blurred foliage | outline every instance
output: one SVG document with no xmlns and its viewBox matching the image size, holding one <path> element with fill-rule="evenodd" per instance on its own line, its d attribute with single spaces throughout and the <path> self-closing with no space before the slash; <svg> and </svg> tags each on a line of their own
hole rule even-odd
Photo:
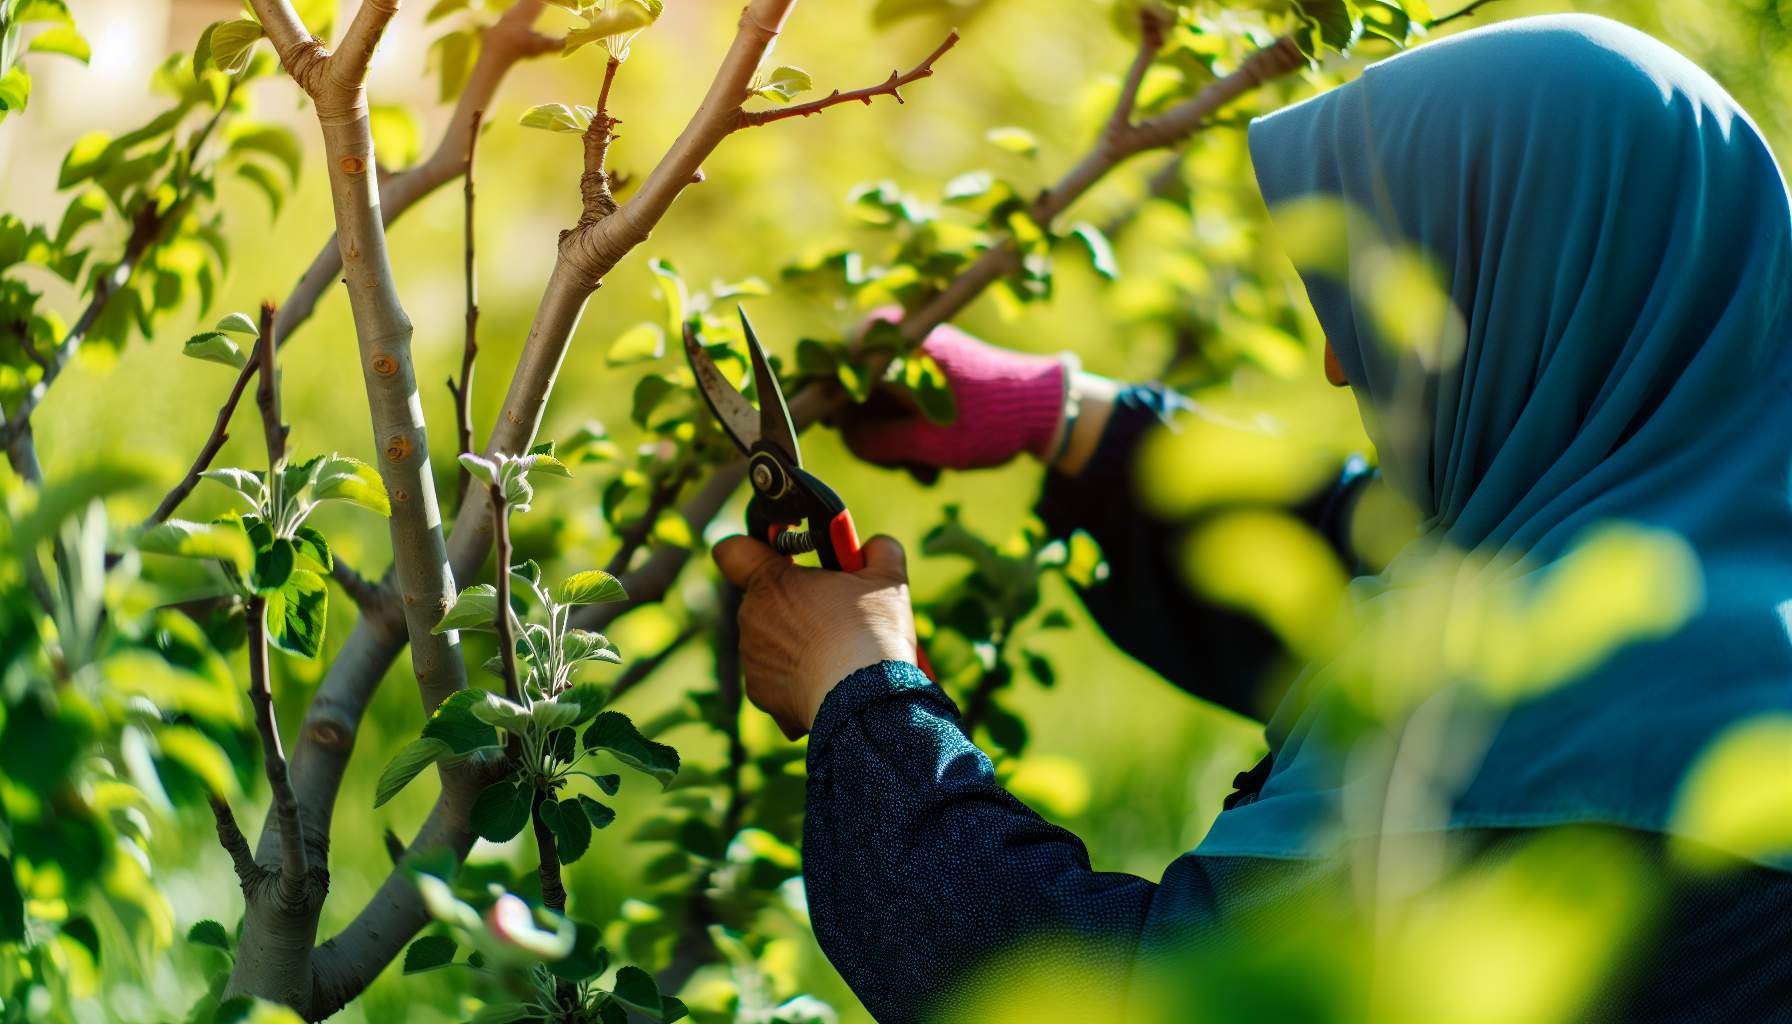
<svg viewBox="0 0 1792 1024">
<path fill-rule="evenodd" d="M 1551 687 L 1623 643 L 1673 627 L 1697 606 L 1697 570 L 1677 540 L 1614 524 L 1544 571 L 1460 552 L 1411 550 L 1414 515 L 1384 486 L 1361 497 L 1351 534 L 1367 566 L 1341 566 L 1322 539 L 1280 510 L 1369 448 L 1349 396 L 1320 382 L 1320 337 L 1288 262 L 1328 258 L 1322 242 L 1347 211 L 1313 209 L 1308 229 L 1270 239 L 1240 128 L 1249 117 L 1352 75 L 1449 14 L 1413 0 L 1182 5 L 1138 98 L 1145 116 L 1182 101 L 1280 32 L 1293 31 L 1315 66 L 1233 104 L 1187 148 L 1114 174 L 1058 225 L 1034 223 L 1028 201 L 1088 149 L 1112 105 L 1139 31 L 1135 0 L 871 0 L 824 13 L 800 5 L 783 44 L 803 65 L 767 62 L 755 104 L 869 80 L 957 24 L 967 40 L 909 100 L 730 138 L 641 253 L 617 269 L 585 318 L 543 433 L 559 442 L 509 466 L 470 467 L 518 510 L 513 608 L 500 609 L 495 584 L 466 585 L 444 627 L 515 618 L 521 703 L 479 686 L 419 725 L 407 665 L 394 670 L 367 714 L 334 841 L 324 935 L 342 926 L 385 876 L 387 826 L 411 830 L 435 797 L 428 765 L 521 738 L 534 756 L 480 799 L 481 844 L 465 866 L 427 862 L 414 871 L 435 922 L 341 1019 L 534 1020 L 571 987 L 578 1014 L 769 1023 L 864 1018 L 808 937 L 798 855 L 804 755 L 743 704 L 722 657 L 686 646 L 732 612 L 701 574 L 596 634 L 576 627 L 571 608 L 615 595 L 601 566 L 626 545 L 701 547 L 711 536 L 676 513 L 676 497 L 731 453 L 667 342 L 693 320 L 709 353 L 751 393 L 734 302 L 756 302 L 788 390 L 833 380 L 857 400 L 895 390 L 937 420 L 956 414 L 939 368 L 866 314 L 930 297 L 992 245 L 1013 241 L 1024 258 L 962 321 L 1002 345 L 1077 352 L 1091 369 L 1122 379 L 1162 378 L 1199 399 L 1200 411 L 1146 445 L 1143 502 L 1188 529 L 1181 569 L 1212 598 L 1256 612 L 1300 655 L 1342 661 L 1367 722 L 1405 715 L 1443 679 L 1473 679 L 1497 702 Z M 258 472 L 217 469 L 178 523 L 128 531 L 177 472 L 141 453 L 191 451 L 221 395 L 222 376 L 146 341 L 187 336 L 185 355 L 241 369 L 248 319 L 213 307 L 281 293 L 326 241 L 329 201 L 312 132 L 249 17 L 173 40 L 149 81 L 114 90 L 101 125 L 57 113 L 89 80 L 48 67 L 65 94 L 31 90 L 40 54 L 90 54 L 61 0 L 4 0 L 0 13 L 0 112 L 10 144 L 0 236 L 0 407 L 12 411 L 68 352 L 73 358 L 34 422 L 50 473 L 41 490 L 0 475 L 0 698 L 0 1020 L 290 1020 L 276 1007 L 217 1003 L 241 911 L 204 803 L 261 792 L 257 739 L 243 707 L 241 595 L 292 588 L 294 653 L 274 666 L 281 717 L 295 723 L 353 612 L 309 584 L 342 557 L 370 574 L 384 565 L 385 529 L 315 504 L 331 495 L 378 506 L 351 455 Z M 914 570 L 921 637 L 1005 781 L 1042 811 L 1085 837 L 1099 866 L 1150 875 L 1198 841 L 1231 777 L 1260 747 L 1251 725 L 1185 699 L 1103 644 L 1072 595 L 1106 571 L 1093 540 L 1047 538 L 1028 510 L 1038 474 L 1023 466 L 926 486 L 848 461 L 820 431 L 804 447 L 868 528 L 921 540 Z M 1300 930 L 1253 922 L 1140 986 L 1139 1020 L 1571 1021 L 1649 920 L 1654 894 L 1643 853 L 1598 833 L 1550 835 L 1488 856 L 1426 843 L 1383 847 L 1374 917 L 1348 881 L 1329 880 Z M 578 216 L 576 149 L 522 127 L 582 131 L 606 57 L 631 58 L 614 85 L 623 191 L 683 125 L 736 18 L 733 5 L 555 2 L 543 25 L 568 34 L 567 61 L 521 70 L 493 112 L 481 157 L 482 381 L 501 380 L 521 344 L 559 229 Z M 1682 791 L 1683 862 L 1706 870 L 1791 847 L 1792 793 L 1741 784 L 1785 773 L 1786 722 L 1744 724 L 1710 750 Z M 371 90 L 382 167 L 411 165 L 469 75 L 495 0 L 437 0 L 394 26 Z M 1747 0 L 1714 6 L 1606 0 L 1578 5 L 1652 30 L 1713 70 L 1782 146 L 1792 135 L 1787 5 Z M 369 437 L 345 303 L 328 297 L 283 364 L 287 410 L 304 451 L 366 452 Z M 418 379 L 449 377 L 460 359 L 459 201 L 430 199 L 392 233 L 400 284 L 417 322 Z M 978 1019 L 1116 1019 L 1116 997 L 1080 957 L 1052 944 L 1006 952 L 967 990 Z M 1432 366 L 1449 358 L 1452 316 L 1423 258 L 1391 247 L 1364 280 L 1372 315 Z M 574 916 L 545 912 L 519 805 L 548 797 Z M 424 390 L 445 494 L 456 466 L 445 390 Z M 1379 600 L 1353 601 L 1352 576 L 1392 564 Z M 255 429 L 243 419 L 220 464 L 253 462 Z M 643 771 L 666 787 L 623 786 L 598 758 Z M 538 495 L 524 475 L 557 467 L 577 476 Z M 480 386 L 475 422 L 496 417 L 503 386 Z M 467 647 L 497 671 L 504 657 L 481 633 Z M 623 692 L 615 663 L 656 669 Z M 1516 0 L 1480 12 L 1495 18 L 1547 8 Z M 299 4 L 319 33 L 335 3 Z M 1414 634 L 1452 638 L 1432 648 L 1385 641 Z"/>
</svg>

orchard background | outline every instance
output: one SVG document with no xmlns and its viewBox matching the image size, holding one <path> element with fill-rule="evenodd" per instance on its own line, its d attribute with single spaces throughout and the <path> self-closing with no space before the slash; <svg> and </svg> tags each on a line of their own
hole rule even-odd
<svg viewBox="0 0 1792 1024">
<path fill-rule="evenodd" d="M 741 525 L 739 494 L 712 521 L 679 516 L 725 454 L 690 397 L 674 327 L 701 312 L 708 339 L 725 345 L 736 300 L 810 396 L 866 387 L 842 346 L 874 308 L 935 300 L 993 238 L 1026 251 L 1024 267 L 976 293 L 953 321 L 997 344 L 1036 352 L 1074 351 L 1088 369 L 1122 380 L 1164 379 L 1242 417 L 1272 415 L 1286 427 L 1278 443 L 1224 454 L 1204 478 L 1165 467 L 1143 484 L 1152 507 L 1191 520 L 1190 579 L 1261 614 L 1296 649 L 1341 572 L 1282 524 L 1230 534 L 1221 554 L 1197 540 L 1213 509 L 1292 496 L 1342 454 L 1368 451 L 1349 395 L 1322 384 L 1319 332 L 1267 224 L 1244 147 L 1245 120 L 1354 75 L 1365 62 L 1466 26 L 1567 5 L 1505 0 L 1470 11 L 1342 2 L 1177 5 L 1158 59 L 1136 81 L 1138 118 L 1169 112 L 1286 31 L 1301 37 L 1300 65 L 1207 116 L 1192 137 L 1119 165 L 1054 222 L 1054 240 L 1018 209 L 1097 148 L 1140 46 L 1139 5 L 1122 0 L 814 0 L 794 7 L 744 109 L 771 111 L 929 66 L 902 91 L 725 136 L 642 243 L 622 255 L 580 317 L 535 441 L 554 440 L 570 480 L 533 472 L 534 507 L 512 510 L 516 561 L 538 560 L 550 581 L 615 561 L 625 584 L 650 556 L 699 551 L 674 582 L 607 609 L 601 627 L 622 663 L 594 657 L 577 678 L 627 688 L 609 705 L 682 756 L 669 791 L 625 769 L 614 817 L 563 870 L 571 911 L 610 951 L 590 1012 L 677 1015 L 619 965 L 652 974 L 703 1020 L 867 1019 L 813 944 L 792 885 L 802 760 L 765 717 L 730 705 L 727 609 L 701 548 Z M 1030 462 L 927 484 L 853 461 L 824 426 L 804 433 L 805 460 L 853 506 L 861 529 L 904 541 L 935 657 L 1017 794 L 1086 840 L 1096 867 L 1150 876 L 1198 842 L 1233 777 L 1261 754 L 1259 726 L 1190 699 L 1117 651 L 1087 621 L 1069 585 L 1099 575 L 1099 555 L 1080 539 L 1043 549 L 1028 522 L 1041 471 Z M 30 514 L 51 505 L 3 470 L 17 550 L 6 566 L 5 803 L 10 822 L 29 820 L 52 785 L 29 766 L 65 767 L 98 831 L 92 859 L 53 878 L 7 839 L 17 889 L 0 937 L 1 1020 L 212 1020 L 245 906 L 204 797 L 225 796 L 253 839 L 269 798 L 249 712 L 159 692 L 161 726 L 132 725 L 131 708 L 68 712 L 68 693 L 110 678 L 52 671 L 68 631 L 45 628 L 25 565 L 55 573 L 50 538 L 80 542 Z M 141 316 L 103 318 L 29 416 L 44 479 L 79 522 L 89 495 L 106 499 L 98 541 L 116 560 L 206 439 L 233 380 L 229 368 L 182 355 L 229 312 L 246 314 L 210 351 L 233 366 L 254 358 L 256 306 L 282 302 L 331 235 L 329 176 L 313 108 L 263 43 L 200 150 L 217 167 L 215 191 L 127 283 Z M 41 263 L 97 147 L 153 119 L 194 87 L 193 49 L 211 24 L 244 17 L 237 0 L 68 0 L 80 36 L 18 55 L 20 44 L 61 25 L 60 3 L 10 1 L 6 55 L 29 74 L 28 105 L 13 75 L 0 84 L 0 196 L 7 256 L 7 311 L 0 398 L 12 416 L 93 292 L 83 269 L 62 278 Z M 477 367 L 469 399 L 474 450 L 483 450 L 556 259 L 556 235 L 581 221 L 581 119 L 557 133 L 518 123 L 542 104 L 595 105 L 615 43 L 520 57 L 485 104 L 476 164 Z M 415 329 L 410 348 L 435 487 L 449 522 L 459 506 L 457 399 L 443 381 L 464 381 L 466 200 L 458 175 L 448 175 L 389 229 L 393 282 Z M 388 834 L 408 842 L 438 798 L 433 770 L 374 807 L 382 770 L 423 728 L 409 651 L 372 694 L 337 798 L 318 941 L 348 927 L 394 869 Z M 742 18 L 734 2 L 667 0 L 660 18 L 632 41 L 603 108 L 620 122 L 606 159 L 624 206 L 692 119 Z M 510 4 L 411 1 L 391 20 L 367 76 L 381 174 L 464 148 L 452 120 L 478 34 Z M 1782 2 L 1615 2 L 1573 5 L 1651 31 L 1702 64 L 1750 110 L 1780 153 L 1792 143 L 1792 9 Z M 378 465 L 351 308 L 333 283 L 279 351 L 281 407 L 295 461 L 333 451 Z M 236 692 L 248 688 L 242 624 L 207 561 L 129 553 L 103 589 L 111 629 L 174 602 L 207 628 L 191 642 L 218 649 Z M 336 1020 L 458 1020 L 499 1005 L 528 965 L 384 970 Z M 272 655 L 271 691 L 288 744 L 357 618 L 355 578 L 331 588 L 320 656 Z M 483 909 L 489 881 L 539 902 L 535 837 L 525 828 L 516 840 L 475 845 L 456 891 Z M 340 563 L 376 580 L 393 559 L 387 531 L 365 510 L 325 503 L 311 520 Z M 212 466 L 264 469 L 268 458 L 251 381 Z M 73 235 L 96 263 L 118 259 L 133 223 L 102 197 Z M 419 968 L 451 941 L 461 959 L 491 939 L 435 903 Z M 224 486 L 203 482 L 178 507 L 177 518 L 203 523 L 233 508 Z M 464 633 L 468 682 L 497 691 L 489 633 Z M 176 154 L 117 170 L 119 192 L 160 181 Z M 949 416 L 925 365 L 911 360 L 905 385 Z M 1547 1021 L 1568 1002 L 1521 1002 L 1497 1020 Z M 581 21 L 549 4 L 536 29 L 557 40 Z M 207 119 L 198 105 L 173 128 L 178 150 Z M 158 732 L 186 714 L 203 750 Z M 309 26 L 336 4 L 299 4 Z M 1171 444 L 1154 465 L 1186 466 Z M 451 860 L 412 866 L 449 877 Z M 340 4 L 338 35 L 360 5 Z"/>
</svg>

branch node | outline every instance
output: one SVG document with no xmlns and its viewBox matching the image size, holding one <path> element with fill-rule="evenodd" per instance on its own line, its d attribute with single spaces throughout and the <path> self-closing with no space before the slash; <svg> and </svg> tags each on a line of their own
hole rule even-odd
<svg viewBox="0 0 1792 1024">
<path fill-rule="evenodd" d="M 824 97 L 805 103 L 779 108 L 750 112 L 743 109 L 738 114 L 736 128 L 755 127 L 794 117 L 808 117 L 840 104 L 857 101 L 869 106 L 874 97 L 882 95 L 892 96 L 898 103 L 904 103 L 899 90 L 910 83 L 932 75 L 935 62 L 959 41 L 959 35 L 955 29 L 919 64 L 909 72 L 893 71 L 890 77 L 878 84 L 846 92 L 836 89 Z"/>
</svg>

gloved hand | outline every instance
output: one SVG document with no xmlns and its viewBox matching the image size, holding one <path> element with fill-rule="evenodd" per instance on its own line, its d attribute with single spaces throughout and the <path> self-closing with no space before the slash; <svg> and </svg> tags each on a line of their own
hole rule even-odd
<svg viewBox="0 0 1792 1024">
<path fill-rule="evenodd" d="M 956 398 L 957 418 L 950 424 L 938 425 L 911 408 L 893 416 L 874 408 L 856 407 L 846 414 L 842 432 L 850 449 L 862 459 L 886 466 L 923 466 L 963 469 L 997 466 L 1024 452 L 1046 459 L 1058 434 L 1064 404 L 1066 365 L 1060 357 L 1017 353 L 988 344 L 948 324 L 930 332 L 921 348 L 941 366 Z M 888 308 L 873 312 L 872 320 L 896 320 L 901 310 Z"/>
</svg>

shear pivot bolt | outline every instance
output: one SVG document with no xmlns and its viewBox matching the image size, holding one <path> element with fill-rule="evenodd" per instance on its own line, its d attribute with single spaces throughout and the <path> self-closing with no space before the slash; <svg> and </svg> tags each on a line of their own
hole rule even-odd
<svg viewBox="0 0 1792 1024">
<path fill-rule="evenodd" d="M 773 485 L 773 478 L 770 468 L 762 462 L 753 467 L 752 474 L 752 479 L 756 489 L 763 492 L 770 491 Z"/>
</svg>

